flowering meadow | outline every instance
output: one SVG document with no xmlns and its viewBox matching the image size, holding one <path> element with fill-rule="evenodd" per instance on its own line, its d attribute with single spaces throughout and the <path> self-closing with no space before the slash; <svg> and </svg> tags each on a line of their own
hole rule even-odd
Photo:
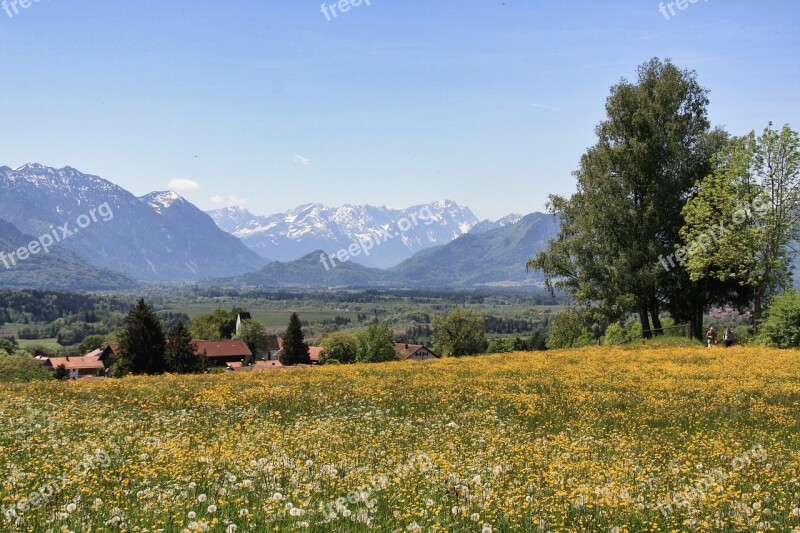
<svg viewBox="0 0 800 533">
<path fill-rule="evenodd" d="M 752 348 L 706 349 L 699 347 L 650 348 L 638 346 L 514 354 L 413 363 L 338 366 L 266 372 L 0 385 L 0 531 L 64 532 L 101 531 L 425 531 L 446 532 L 560 531 L 791 531 L 800 527 L 800 362 L 799 352 Z"/>
</svg>

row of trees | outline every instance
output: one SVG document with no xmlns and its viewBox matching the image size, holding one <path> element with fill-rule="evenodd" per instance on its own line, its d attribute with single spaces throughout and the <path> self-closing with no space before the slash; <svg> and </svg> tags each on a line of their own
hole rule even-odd
<svg viewBox="0 0 800 533">
<path fill-rule="evenodd" d="M 112 377 L 119 377 L 129 374 L 157 374 L 168 372 L 183 374 L 204 372 L 207 367 L 206 357 L 197 355 L 190 330 L 183 321 L 178 321 L 166 334 L 161 321 L 152 308 L 141 299 L 134 309 L 130 311 L 126 319 L 126 325 L 120 336 L 120 357 L 112 367 L 110 373 Z"/>
<path fill-rule="evenodd" d="M 230 312 L 220 310 L 202 317 L 189 327 L 182 321 L 177 321 L 166 334 L 159 316 L 141 299 L 126 318 L 126 326 L 120 334 L 120 357 L 109 374 L 115 377 L 131 374 L 190 373 L 204 372 L 207 367 L 207 358 L 197 355 L 192 339 L 203 335 L 211 340 L 222 340 L 224 335 L 235 333 L 235 325 L 231 328 L 232 315 L 238 316 L 240 310 L 235 309 Z M 394 360 L 396 356 L 393 332 L 387 323 L 377 323 L 355 333 L 339 331 L 329 334 L 322 339 L 321 363 L 384 362 Z M 434 350 L 442 356 L 461 356 L 485 353 L 487 346 L 484 331 L 484 318 L 479 314 L 465 308 L 457 308 L 446 316 L 433 317 Z M 292 313 L 283 338 L 284 342 L 280 360 L 283 365 L 290 366 L 311 363 L 309 346 L 305 341 L 302 325 L 297 313 Z M 244 321 L 238 335 L 255 353 L 266 344 L 267 337 L 262 324 L 252 319 Z M 538 343 L 534 338 L 530 343 L 518 339 L 511 343 L 495 343 L 498 350 L 525 349 Z"/>
<path fill-rule="evenodd" d="M 756 320 L 760 320 L 766 300 L 787 286 L 790 280 L 791 245 L 798 236 L 797 202 L 800 196 L 800 140 L 788 126 L 776 131 L 771 125 L 758 137 L 755 133 L 736 139 L 720 128 L 712 128 L 708 118 L 708 91 L 701 87 L 694 72 L 681 70 L 670 62 L 654 59 L 639 68 L 637 84 L 624 80 L 612 88 L 606 106 L 607 117 L 597 128 L 598 142 L 583 155 L 576 173 L 578 191 L 569 198 L 551 195 L 548 209 L 561 218 L 560 232 L 544 251 L 528 262 L 528 268 L 544 271 L 549 289 L 565 289 L 593 322 L 603 320 L 611 323 L 633 313 L 638 316 L 645 337 L 662 333 L 661 313 L 666 310 L 677 323 L 691 323 L 698 339 L 704 334 L 703 315 L 715 304 L 745 309 L 751 306 Z"/>
</svg>

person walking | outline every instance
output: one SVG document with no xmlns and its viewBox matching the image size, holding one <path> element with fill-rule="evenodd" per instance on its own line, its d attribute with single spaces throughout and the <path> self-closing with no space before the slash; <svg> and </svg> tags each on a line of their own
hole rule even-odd
<svg viewBox="0 0 800 533">
<path fill-rule="evenodd" d="M 734 342 L 734 335 L 732 330 L 729 326 L 725 331 L 723 337 L 724 345 L 726 348 L 732 346 Z"/>
<path fill-rule="evenodd" d="M 708 346 L 709 348 L 717 344 L 717 331 L 714 325 L 711 325 L 707 333 L 707 338 Z"/>
</svg>

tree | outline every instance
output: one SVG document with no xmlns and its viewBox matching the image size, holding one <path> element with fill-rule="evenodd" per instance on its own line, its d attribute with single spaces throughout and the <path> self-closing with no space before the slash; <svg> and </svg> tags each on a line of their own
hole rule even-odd
<svg viewBox="0 0 800 533">
<path fill-rule="evenodd" d="M 243 322 L 237 338 L 246 344 L 256 359 L 259 359 L 258 354 L 262 352 L 268 348 L 268 336 L 262 323 L 254 319 L 248 319 Z"/>
<path fill-rule="evenodd" d="M 356 358 L 357 362 L 374 363 L 384 362 L 396 360 L 396 353 L 392 331 L 388 324 L 384 323 L 375 323 L 369 325 L 367 328 L 356 333 Z"/>
<path fill-rule="evenodd" d="M 66 368 L 64 364 L 59 364 L 55 369 L 54 374 L 54 378 L 61 381 L 69 379 L 69 372 Z"/>
<path fill-rule="evenodd" d="M 95 350 L 104 348 L 107 346 L 104 335 L 87 335 L 81 343 L 78 348 L 79 353 L 83 354 L 87 354 Z"/>
<path fill-rule="evenodd" d="M 686 273 L 678 268 L 666 272 L 660 264 L 659 257 L 670 253 L 680 240 L 681 210 L 695 183 L 710 172 L 712 157 L 726 141 L 728 135 L 718 130 L 711 130 L 707 115 L 707 92 L 697 82 L 695 73 L 679 69 L 670 62 L 654 59 L 639 67 L 637 84 L 624 80 L 612 89 L 606 105 L 607 118 L 597 128 L 598 142 L 583 155 L 576 174 L 579 189 L 570 199 L 551 195 L 549 205 L 550 212 L 560 216 L 561 226 L 558 236 L 550 241 L 547 249 L 528 262 L 528 268 L 544 271 L 548 289 L 561 288 L 570 293 L 576 304 L 595 309 L 610 323 L 630 312 L 637 312 L 645 336 L 661 333 L 660 313 L 665 304 L 671 312 L 709 307 L 705 294 L 695 291 Z"/>
<path fill-rule="evenodd" d="M 192 320 L 191 331 L 194 338 L 205 340 L 227 340 L 232 338 L 235 333 L 237 319 L 240 309 L 235 308 L 230 311 L 218 309 L 212 313 L 197 316 Z"/>
<path fill-rule="evenodd" d="M 166 369 L 170 372 L 178 374 L 186 374 L 204 372 L 206 365 L 205 357 L 196 355 L 196 347 L 192 341 L 192 336 L 190 330 L 183 321 L 178 321 L 170 330 L 167 336 L 167 342 L 165 350 L 165 357 Z"/>
<path fill-rule="evenodd" d="M 14 354 L 18 348 L 18 343 L 14 337 L 0 337 L 0 349 L 4 350 L 10 354 Z"/>
<path fill-rule="evenodd" d="M 548 332 L 547 343 L 548 349 L 553 349 L 572 348 L 596 344 L 595 336 L 590 330 L 592 319 L 587 313 L 583 313 L 573 310 L 565 310 L 556 315 L 551 324 Z"/>
<path fill-rule="evenodd" d="M 121 336 L 120 347 L 119 372 L 123 374 L 155 374 L 162 373 L 165 369 L 165 336 L 162 325 L 150 306 L 141 298 L 137 305 L 128 315 L 126 319 L 126 326 Z"/>
<path fill-rule="evenodd" d="M 339 361 L 341 363 L 351 363 L 356 360 L 357 352 L 357 343 L 356 339 L 352 334 L 345 332 L 337 332 L 326 335 L 321 342 L 322 351 L 320 355 L 320 362 L 324 364 L 331 359 Z"/>
<path fill-rule="evenodd" d="M 781 348 L 795 348 L 800 347 L 800 295 L 793 289 L 775 298 L 769 309 L 768 316 L 761 328 L 756 338 L 756 342 L 763 345 Z"/>
<path fill-rule="evenodd" d="M 483 317 L 475 312 L 464 308 L 456 308 L 445 317 L 441 316 L 434 317 L 432 323 L 435 350 L 442 356 L 457 356 L 472 355 L 483 353 L 486 347 Z"/>
<path fill-rule="evenodd" d="M 41 381 L 54 379 L 51 372 L 43 368 L 40 362 L 30 355 L 24 352 L 17 352 L 16 354 L 5 357 L 0 357 L 0 382 L 18 382 Z"/>
<path fill-rule="evenodd" d="M 311 364 L 308 345 L 304 341 L 304 335 L 302 329 L 300 320 L 297 313 L 292 313 L 287 329 L 284 336 L 284 342 L 283 351 L 280 360 L 281 364 L 285 366 L 291 366 L 301 364 Z"/>
<path fill-rule="evenodd" d="M 792 256 L 796 254 L 790 247 L 800 236 L 800 212 L 796 209 L 800 198 L 800 137 L 786 125 L 781 131 L 773 130 L 771 123 L 758 138 L 753 131 L 746 137 L 737 138 L 718 156 L 716 169 L 699 184 L 697 195 L 688 201 L 683 211 L 686 222 L 681 232 L 688 258 L 683 264 L 693 281 L 736 282 L 742 287 L 738 290 L 746 299 L 739 304 L 753 303 L 753 315 L 757 326 L 761 319 L 764 306 L 769 297 L 790 285 Z"/>
</svg>

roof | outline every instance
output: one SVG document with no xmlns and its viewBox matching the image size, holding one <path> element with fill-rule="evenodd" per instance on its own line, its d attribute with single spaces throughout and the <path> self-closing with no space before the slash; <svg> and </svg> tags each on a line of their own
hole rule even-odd
<svg viewBox="0 0 800 533">
<path fill-rule="evenodd" d="M 397 358 L 401 360 L 406 360 L 414 356 L 418 352 L 423 349 L 427 350 L 429 353 L 435 357 L 440 357 L 424 345 L 413 344 L 399 343 L 395 343 L 395 349 L 397 353 Z"/>
<path fill-rule="evenodd" d="M 248 320 L 252 318 L 252 317 L 250 312 L 241 312 L 238 314 L 238 318 L 242 321 Z"/>
<path fill-rule="evenodd" d="M 254 371 L 264 370 L 268 370 L 280 368 L 284 366 L 279 362 L 281 361 L 274 360 L 270 361 L 260 361 L 256 362 L 253 366 Z"/>
<path fill-rule="evenodd" d="M 241 362 L 230 362 L 226 364 L 227 369 L 234 372 L 249 371 L 260 371 L 284 368 L 280 361 L 274 360 L 276 361 L 257 361 L 253 366 L 243 366 Z"/>
<path fill-rule="evenodd" d="M 103 369 L 105 368 L 102 362 L 95 356 L 84 356 L 80 357 L 57 357 L 49 359 L 49 364 L 56 368 L 62 365 L 68 370 L 91 369 Z"/>
<path fill-rule="evenodd" d="M 267 349 L 270 351 L 275 351 L 283 349 L 283 339 L 276 335 L 268 335 L 267 340 Z"/>
<path fill-rule="evenodd" d="M 320 361 L 320 356 L 322 351 L 322 347 L 313 346 L 309 346 L 309 355 L 312 362 L 313 363 L 319 363 Z"/>
<path fill-rule="evenodd" d="M 196 348 L 196 354 L 201 356 L 205 350 L 205 355 L 209 358 L 232 357 L 249 357 L 253 355 L 245 343 L 240 340 L 216 341 L 194 340 L 192 341 Z"/>
</svg>

